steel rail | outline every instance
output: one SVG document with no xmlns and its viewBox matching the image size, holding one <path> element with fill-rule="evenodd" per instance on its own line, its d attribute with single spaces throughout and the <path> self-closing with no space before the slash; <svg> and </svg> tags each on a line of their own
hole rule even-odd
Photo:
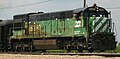
<svg viewBox="0 0 120 59">
<path fill-rule="evenodd" d="M 30 55 L 72 55 L 85 56 L 99 56 L 112 57 L 120 57 L 120 53 L 48 53 L 36 52 L 0 52 L 0 54 L 17 54 Z"/>
</svg>

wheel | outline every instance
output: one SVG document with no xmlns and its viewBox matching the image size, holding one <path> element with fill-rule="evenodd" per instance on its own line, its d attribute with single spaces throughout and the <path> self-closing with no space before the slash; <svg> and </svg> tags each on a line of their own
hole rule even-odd
<svg viewBox="0 0 120 59">
<path fill-rule="evenodd" d="M 33 52 L 34 52 L 38 51 L 35 49 L 30 50 Z"/>
<path fill-rule="evenodd" d="M 2 52 L 4 52 L 4 49 L 2 49 Z"/>
<path fill-rule="evenodd" d="M 106 50 L 100 50 L 100 52 L 104 52 Z"/>
<path fill-rule="evenodd" d="M 34 52 L 38 51 L 33 47 L 31 47 L 31 51 Z"/>
<path fill-rule="evenodd" d="M 24 51 L 26 52 L 30 52 L 30 48 L 28 47 L 24 47 Z"/>
<path fill-rule="evenodd" d="M 89 49 L 87 50 L 91 53 L 95 51 L 93 49 Z"/>
<path fill-rule="evenodd" d="M 67 49 L 67 52 L 71 52 L 71 49 Z"/>
<path fill-rule="evenodd" d="M 16 50 L 15 46 L 12 46 L 11 49 L 12 52 L 15 52 Z"/>
<path fill-rule="evenodd" d="M 76 51 L 80 52 L 83 52 L 83 47 L 80 46 L 78 50 Z"/>
<path fill-rule="evenodd" d="M 11 48 L 10 50 L 11 52 L 15 52 L 15 50 Z"/>
<path fill-rule="evenodd" d="M 42 50 L 42 52 L 46 52 L 46 50 Z"/>
<path fill-rule="evenodd" d="M 20 47 L 17 47 L 16 51 L 19 52 L 20 52 L 21 48 L 20 50 Z"/>
<path fill-rule="evenodd" d="M 76 51 L 80 52 L 83 52 L 83 49 L 79 49 Z"/>
</svg>

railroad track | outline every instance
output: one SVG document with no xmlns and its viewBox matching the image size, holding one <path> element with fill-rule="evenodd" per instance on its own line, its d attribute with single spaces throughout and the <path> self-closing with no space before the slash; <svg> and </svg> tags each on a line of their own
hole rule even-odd
<svg viewBox="0 0 120 59">
<path fill-rule="evenodd" d="M 99 56 L 112 57 L 120 57 L 120 53 L 43 53 L 43 55 L 74 55 L 87 56 Z"/>
<path fill-rule="evenodd" d="M 120 57 L 120 53 L 47 53 L 35 52 L 0 52 L 0 54 L 17 54 L 30 55 L 73 55 L 86 56 L 99 56 L 112 57 Z"/>
</svg>

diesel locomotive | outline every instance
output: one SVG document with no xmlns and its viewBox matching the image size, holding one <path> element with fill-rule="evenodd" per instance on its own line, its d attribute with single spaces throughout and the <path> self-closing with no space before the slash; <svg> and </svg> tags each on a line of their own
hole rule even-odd
<svg viewBox="0 0 120 59">
<path fill-rule="evenodd" d="M 107 50 L 114 50 L 116 47 L 115 33 L 114 29 L 114 25 L 112 21 L 111 15 L 112 14 L 105 9 L 105 8 L 97 6 L 95 3 L 94 5 L 90 7 L 80 8 L 73 10 L 60 11 L 56 12 L 45 13 L 41 12 L 35 13 L 30 13 L 24 14 L 14 15 L 14 20 L 10 23 L 11 25 L 12 26 L 8 27 L 8 35 L 5 40 L 7 40 L 6 44 L 5 42 L 6 49 L 8 49 L 9 49 L 12 51 L 35 51 L 40 50 L 45 52 L 47 50 L 66 49 L 69 53 L 72 50 L 76 50 L 79 52 L 83 52 L 83 50 L 87 50 L 90 52 L 92 52 L 94 50 L 98 50 L 102 51 Z M 2 44 L 1 44 L 1 46 L 5 46 Z M 2 47 L 2 49 L 5 49 L 5 48 Z M 2 38 L 1 41 L 2 42 Z"/>
</svg>

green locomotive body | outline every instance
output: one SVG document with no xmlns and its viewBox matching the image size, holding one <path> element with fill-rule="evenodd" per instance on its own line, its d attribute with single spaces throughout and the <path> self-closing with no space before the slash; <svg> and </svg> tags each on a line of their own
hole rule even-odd
<svg viewBox="0 0 120 59">
<path fill-rule="evenodd" d="M 70 18 L 67 19 L 63 19 L 55 20 L 48 20 L 42 21 L 28 22 L 30 23 L 25 22 L 25 26 L 24 27 L 26 28 L 24 29 L 17 30 L 14 30 L 13 35 L 11 38 L 44 38 L 42 37 L 46 38 L 49 37 L 47 38 L 52 37 L 77 37 L 82 36 L 86 37 L 86 30 L 84 26 L 83 27 L 84 23 L 83 24 L 84 20 L 80 20 L 78 21 L 74 19 Z M 30 28 L 28 30 L 29 32 L 29 34 L 27 35 L 25 35 L 25 30 L 26 29 L 28 28 Z"/>
</svg>

